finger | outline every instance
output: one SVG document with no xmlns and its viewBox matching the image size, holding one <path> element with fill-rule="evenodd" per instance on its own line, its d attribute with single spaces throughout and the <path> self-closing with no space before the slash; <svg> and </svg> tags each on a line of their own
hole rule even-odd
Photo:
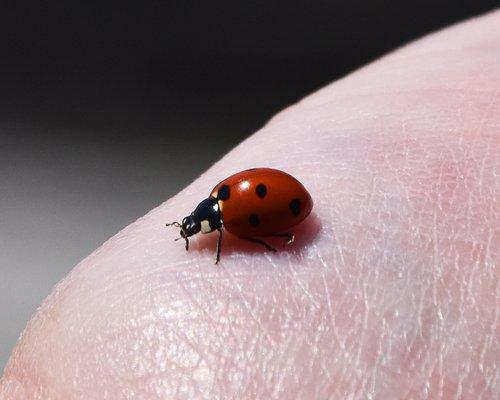
<svg viewBox="0 0 500 400">
<path fill-rule="evenodd" d="M 235 149 L 189 187 L 115 236 L 80 264 L 47 299 L 25 331 L 7 367 L 0 388 L 0 393 L 8 398 L 219 398 L 338 398 L 353 397 L 394 398 L 402 393 L 408 398 L 495 397 L 499 390 L 495 365 L 499 276 L 494 263 L 499 240 L 494 231 L 499 209 L 495 201 L 500 107 L 495 89 L 500 87 L 500 12 L 435 34 L 388 56 L 292 106 Z M 297 176 L 310 191 L 315 201 L 314 217 L 295 232 L 298 238 L 292 250 L 269 254 L 230 238 L 220 267 L 213 267 L 214 237 L 197 241 L 187 254 L 164 225 L 189 213 L 217 182 L 233 172 L 257 166 L 277 167 Z"/>
</svg>

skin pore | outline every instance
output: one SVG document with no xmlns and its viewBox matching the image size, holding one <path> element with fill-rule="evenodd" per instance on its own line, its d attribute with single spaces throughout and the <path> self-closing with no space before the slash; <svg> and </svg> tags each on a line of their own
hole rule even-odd
<svg viewBox="0 0 500 400">
<path fill-rule="evenodd" d="M 327 86 L 277 115 L 261 130 L 242 143 L 187 188 L 117 234 L 77 266 L 53 291 L 27 326 L 0 380 L 0 399 L 230 399 L 494 399 L 500 397 L 498 320 L 500 292 L 498 262 L 500 205 L 498 199 L 500 124 L 500 11 L 458 25 L 419 40 Z M 215 183 L 235 172 L 260 165 L 281 169 L 300 179 L 314 198 L 313 216 L 294 231 L 297 240 L 289 249 L 269 253 L 226 235 L 220 266 L 212 264 L 216 233 L 193 239 L 188 254 L 165 224 L 189 213 Z"/>
</svg>

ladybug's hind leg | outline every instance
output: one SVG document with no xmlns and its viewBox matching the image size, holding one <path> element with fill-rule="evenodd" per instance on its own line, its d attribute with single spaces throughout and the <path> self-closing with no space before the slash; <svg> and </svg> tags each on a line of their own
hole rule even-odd
<svg viewBox="0 0 500 400">
<path fill-rule="evenodd" d="M 276 234 L 272 234 L 269 236 L 276 237 L 280 237 L 284 238 L 283 246 L 284 245 L 288 245 L 294 242 L 295 237 L 293 233 L 280 233 Z"/>
<path fill-rule="evenodd" d="M 257 243 L 262 245 L 269 251 L 276 252 L 276 249 L 271 246 L 262 240 L 250 237 L 244 237 L 241 239 L 244 239 L 254 243 Z"/>
</svg>

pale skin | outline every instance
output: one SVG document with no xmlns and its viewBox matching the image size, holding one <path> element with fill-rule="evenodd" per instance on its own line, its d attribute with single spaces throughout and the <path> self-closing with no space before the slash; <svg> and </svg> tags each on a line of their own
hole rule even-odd
<svg viewBox="0 0 500 400">
<path fill-rule="evenodd" d="M 0 399 L 496 399 L 500 397 L 498 323 L 500 296 L 498 261 L 500 205 L 498 199 L 500 124 L 500 11 L 447 29 L 411 44 L 330 85 L 279 114 L 186 189 L 116 235 L 76 267 L 49 296 L 28 325 L 12 355 L 0 383 Z M 213 265 L 217 233 L 195 237 L 188 253 L 181 242 L 173 242 L 178 232 L 164 224 L 187 215 L 218 181 L 239 170 L 263 166 L 282 169 L 297 177 L 309 190 L 315 202 L 312 216 L 294 231 L 297 240 L 292 244 L 274 254 L 225 234 L 220 265 Z"/>
</svg>

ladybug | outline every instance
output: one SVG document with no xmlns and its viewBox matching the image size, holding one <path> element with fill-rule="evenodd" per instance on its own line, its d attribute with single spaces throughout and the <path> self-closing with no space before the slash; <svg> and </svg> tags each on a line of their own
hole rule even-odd
<svg viewBox="0 0 500 400">
<path fill-rule="evenodd" d="M 298 224 L 310 214 L 313 204 L 311 196 L 302 184 L 292 176 L 282 171 L 269 168 L 254 168 L 237 173 L 227 178 L 215 186 L 208 198 L 200 202 L 193 212 L 182 220 L 182 223 L 174 222 L 165 225 L 179 227 L 181 237 L 175 240 L 185 239 L 185 247 L 188 251 L 190 237 L 200 232 L 206 234 L 217 230 L 219 234 L 217 246 L 215 263 L 219 263 L 223 231 L 226 230 L 240 238 L 262 245 L 268 250 L 273 252 L 277 250 L 258 237 L 282 237 L 288 245 L 294 241 L 294 234 L 285 231 Z"/>
</svg>

